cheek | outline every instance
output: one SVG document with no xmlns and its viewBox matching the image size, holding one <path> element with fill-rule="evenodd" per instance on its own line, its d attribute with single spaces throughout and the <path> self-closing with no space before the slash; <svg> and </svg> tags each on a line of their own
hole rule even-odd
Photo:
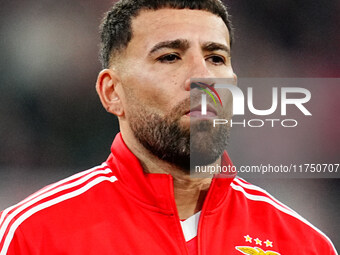
<svg viewBox="0 0 340 255">
<path fill-rule="evenodd" d="M 166 85 L 162 84 L 156 80 L 152 79 L 148 79 L 148 77 L 144 77 L 140 76 L 137 80 L 137 78 L 126 79 L 123 84 L 123 88 L 125 92 L 126 102 L 126 107 L 130 108 L 141 107 L 147 108 L 159 113 L 163 112 L 169 108 L 169 104 L 171 101 L 171 95 L 170 97 L 166 90 Z"/>
<path fill-rule="evenodd" d="M 224 78 L 233 79 L 234 75 L 233 69 L 231 65 L 232 64 L 230 64 L 225 67 L 226 68 L 220 69 L 217 71 L 218 73 L 216 77 L 220 77 Z"/>
<path fill-rule="evenodd" d="M 121 77 L 122 84 L 129 104 L 135 104 L 136 100 L 138 100 L 138 104 L 147 107 L 152 108 L 156 111 L 163 112 L 168 112 L 178 101 L 182 100 L 186 96 L 183 90 L 185 80 L 183 77 L 183 71 L 169 71 L 169 67 L 165 66 L 160 68 L 155 65 L 153 66 L 143 62 L 132 61 L 125 66 L 124 74 Z"/>
</svg>

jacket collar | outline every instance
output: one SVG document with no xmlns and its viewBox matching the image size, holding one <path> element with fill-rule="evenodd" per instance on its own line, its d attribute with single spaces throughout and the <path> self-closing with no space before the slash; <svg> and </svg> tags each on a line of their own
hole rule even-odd
<svg viewBox="0 0 340 255">
<path fill-rule="evenodd" d="M 168 174 L 155 174 L 145 173 L 138 159 L 128 148 L 122 138 L 121 133 L 119 133 L 115 138 L 111 147 L 111 153 L 107 160 L 107 164 L 112 170 L 118 181 L 122 183 L 128 193 L 134 198 L 144 205 L 151 209 L 162 213 L 171 214 L 177 213 L 174 199 L 173 184 L 172 176 Z M 230 184 L 237 173 L 230 175 L 225 175 L 219 174 L 213 178 L 210 188 L 203 207 L 206 212 L 215 210 L 223 201 L 229 189 Z M 222 158 L 222 166 L 232 166 L 232 163 L 226 151 Z"/>
</svg>

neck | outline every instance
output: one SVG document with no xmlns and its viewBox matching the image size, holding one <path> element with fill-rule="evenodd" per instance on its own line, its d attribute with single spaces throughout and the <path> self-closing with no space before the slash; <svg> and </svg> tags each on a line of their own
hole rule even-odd
<svg viewBox="0 0 340 255">
<path fill-rule="evenodd" d="M 185 219 L 193 215 L 201 210 L 207 193 L 211 183 L 211 177 L 205 178 L 193 178 L 182 169 L 174 165 L 160 159 L 151 153 L 146 149 L 132 136 L 127 135 L 122 132 L 123 139 L 130 150 L 139 160 L 145 172 L 150 173 L 156 173 L 169 174 L 173 177 L 174 193 L 177 209 L 180 219 Z M 220 158 L 216 161 L 216 162 L 220 162 Z"/>
</svg>

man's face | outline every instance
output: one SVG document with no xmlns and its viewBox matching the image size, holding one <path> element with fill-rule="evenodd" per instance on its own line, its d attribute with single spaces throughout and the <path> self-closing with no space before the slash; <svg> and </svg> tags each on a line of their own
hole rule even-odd
<svg viewBox="0 0 340 255">
<path fill-rule="evenodd" d="M 158 157 L 185 169 L 189 168 L 190 161 L 190 118 L 192 127 L 194 118 L 190 117 L 190 92 L 190 78 L 234 78 L 230 57 L 230 44 L 228 29 L 221 18 L 209 12 L 196 10 L 161 9 L 156 11 L 142 11 L 132 22 L 132 38 L 126 49 L 122 54 L 119 71 L 123 92 L 122 100 L 125 114 L 122 120 L 128 125 L 142 145 Z M 197 118 L 197 132 L 204 136 L 214 135 L 218 131 L 206 128 L 208 121 Z M 218 158 L 226 145 L 226 141 L 221 143 L 222 149 L 215 153 L 211 160 Z M 198 149 L 212 151 L 196 144 L 191 150 Z M 217 115 L 221 116 L 227 114 L 220 109 Z"/>
</svg>

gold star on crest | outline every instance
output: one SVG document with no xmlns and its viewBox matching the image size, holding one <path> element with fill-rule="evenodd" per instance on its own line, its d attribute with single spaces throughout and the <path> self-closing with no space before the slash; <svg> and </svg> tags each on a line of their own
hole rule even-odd
<svg viewBox="0 0 340 255">
<path fill-rule="evenodd" d="M 254 239 L 254 241 L 255 241 L 257 245 L 262 245 L 262 241 L 258 238 Z"/>
<path fill-rule="evenodd" d="M 248 242 L 252 243 L 252 239 L 249 235 L 245 235 L 247 236 L 244 236 L 246 242 Z"/>
<path fill-rule="evenodd" d="M 267 239 L 264 243 L 266 244 L 266 247 L 273 247 L 273 242 L 271 242 L 268 240 Z"/>
</svg>

